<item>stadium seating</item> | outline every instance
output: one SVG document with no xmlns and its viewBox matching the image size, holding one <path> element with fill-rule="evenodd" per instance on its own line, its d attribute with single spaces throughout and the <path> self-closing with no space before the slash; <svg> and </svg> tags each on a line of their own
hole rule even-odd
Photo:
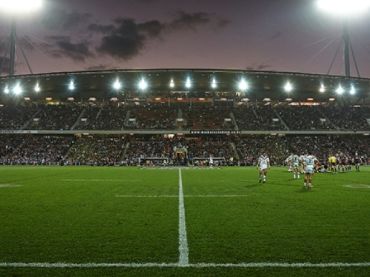
<svg viewBox="0 0 370 277">
<path fill-rule="evenodd" d="M 353 130 L 358 131 L 370 130 L 370 126 L 367 120 L 370 119 L 370 108 L 365 107 L 337 106 L 313 106 L 265 105 L 260 103 L 236 105 L 218 105 L 210 103 L 196 103 L 184 105 L 172 104 L 157 104 L 149 103 L 137 105 L 126 105 L 114 103 L 80 104 L 64 103 L 52 105 L 40 104 L 28 105 L 4 106 L 0 108 L 0 130 L 141 130 L 187 130 L 247 130 L 251 131 L 274 130 L 308 131 L 331 130 Z"/>
</svg>

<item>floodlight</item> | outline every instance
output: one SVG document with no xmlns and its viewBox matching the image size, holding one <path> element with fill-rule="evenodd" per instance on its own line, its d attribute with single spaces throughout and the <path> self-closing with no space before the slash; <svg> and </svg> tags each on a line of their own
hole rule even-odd
<svg viewBox="0 0 370 277">
<path fill-rule="evenodd" d="M 218 85 L 217 84 L 216 78 L 213 78 L 211 82 L 211 87 L 212 89 L 216 89 Z"/>
<path fill-rule="evenodd" d="M 23 90 L 19 82 L 14 86 L 13 90 L 13 94 L 17 96 L 22 94 Z"/>
<path fill-rule="evenodd" d="M 238 89 L 243 92 L 247 91 L 249 89 L 249 85 L 247 81 L 243 78 L 241 78 L 238 84 Z"/>
<path fill-rule="evenodd" d="M 113 89 L 118 91 L 119 90 L 122 88 L 122 84 L 119 79 L 118 77 L 113 84 Z"/>
<path fill-rule="evenodd" d="M 291 84 L 288 80 L 284 86 L 284 88 L 285 92 L 289 93 L 293 91 L 294 88 L 292 84 Z"/>
<path fill-rule="evenodd" d="M 336 88 L 336 92 L 338 95 L 342 95 L 345 91 L 341 84 L 340 83 L 337 89 Z"/>
<path fill-rule="evenodd" d="M 139 90 L 144 91 L 148 88 L 148 82 L 143 78 L 139 81 L 138 86 Z"/>
<path fill-rule="evenodd" d="M 175 83 L 173 79 L 171 79 L 170 82 L 169 86 L 171 89 L 175 88 Z"/>
<path fill-rule="evenodd" d="M 41 91 L 41 88 L 39 84 L 40 83 L 36 83 L 35 88 L 34 86 L 34 90 L 37 94 L 38 93 Z"/>
<path fill-rule="evenodd" d="M 352 83 L 349 93 L 351 94 L 349 95 L 355 95 L 356 93 L 356 89 Z"/>
<path fill-rule="evenodd" d="M 74 91 L 76 87 L 74 82 L 75 81 L 71 80 L 68 86 L 68 88 L 70 91 Z"/>
<path fill-rule="evenodd" d="M 4 88 L 4 94 L 9 94 L 10 92 L 9 86 L 7 84 Z"/>
<path fill-rule="evenodd" d="M 190 77 L 187 77 L 185 84 L 185 86 L 188 90 L 189 89 L 192 87 L 192 83 Z"/>
<path fill-rule="evenodd" d="M 0 0 L 0 11 L 13 15 L 18 14 L 22 14 L 31 13 L 41 9 L 41 8 L 43 4 L 43 0 Z"/>
<path fill-rule="evenodd" d="M 321 93 L 325 93 L 326 92 L 326 88 L 324 84 L 322 82 L 319 89 L 320 94 Z"/>
<path fill-rule="evenodd" d="M 370 7 L 370 1 L 368 0 L 318 0 L 317 3 L 318 8 L 328 13 L 336 16 L 347 17 L 358 15 L 362 13 L 366 13 L 367 11 Z"/>
</svg>

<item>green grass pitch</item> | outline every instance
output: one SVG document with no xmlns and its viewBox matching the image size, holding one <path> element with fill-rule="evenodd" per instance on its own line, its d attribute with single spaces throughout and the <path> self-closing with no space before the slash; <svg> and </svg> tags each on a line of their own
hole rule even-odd
<svg viewBox="0 0 370 277">
<path fill-rule="evenodd" d="M 176 264 L 179 258 L 179 169 L 106 168 L 88 167 L 0 167 L 0 263 L 74 263 L 78 264 L 97 263 L 157 263 Z M 318 174 L 314 176 L 314 189 L 309 192 L 303 189 L 303 180 L 294 180 L 285 168 L 271 168 L 266 184 L 259 184 L 256 168 L 223 168 L 219 169 L 181 169 L 185 206 L 187 239 L 190 264 L 291 263 L 370 263 L 370 168 L 363 168 L 360 173 Z M 249 268 L 176 267 L 162 268 L 143 267 L 135 268 L 20 268 L 0 266 L 0 276 L 106 276 L 119 275 L 172 276 L 176 275 L 237 276 L 370 276 L 370 267 L 277 268 L 273 267 Z"/>
</svg>

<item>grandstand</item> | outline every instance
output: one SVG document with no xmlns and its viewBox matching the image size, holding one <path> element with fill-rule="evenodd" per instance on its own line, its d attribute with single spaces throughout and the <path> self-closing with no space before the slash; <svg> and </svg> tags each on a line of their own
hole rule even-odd
<svg viewBox="0 0 370 277">
<path fill-rule="evenodd" d="M 255 164 L 260 151 L 267 150 L 274 165 L 281 165 L 292 151 L 304 151 L 305 145 L 315 150 L 315 154 L 325 163 L 329 152 L 334 150 L 352 157 L 356 152 L 362 154 L 366 163 L 370 152 L 370 104 L 368 94 L 370 79 L 294 73 L 226 70 L 176 69 L 161 70 L 127 70 L 84 72 L 74 72 L 4 77 L 0 79 L 0 86 L 3 90 L 0 100 L 0 127 L 2 147 L 0 162 L 7 165 L 29 164 L 34 165 L 114 165 L 118 166 L 137 165 L 177 165 L 173 148 L 179 145 L 187 149 L 186 165 L 202 165 L 211 156 L 215 157 L 220 165 L 238 166 Z"/>
</svg>

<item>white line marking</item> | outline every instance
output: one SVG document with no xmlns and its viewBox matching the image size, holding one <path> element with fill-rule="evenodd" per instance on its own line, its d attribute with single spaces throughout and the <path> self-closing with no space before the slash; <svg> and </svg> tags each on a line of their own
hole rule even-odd
<svg viewBox="0 0 370 277">
<path fill-rule="evenodd" d="M 350 184 L 348 185 L 342 185 L 345 187 L 356 189 L 370 189 L 370 185 L 364 184 Z"/>
<path fill-rule="evenodd" d="M 126 179 L 128 180 L 118 179 L 107 179 L 103 178 L 97 179 L 79 178 L 81 179 L 61 179 L 61 181 L 72 182 L 129 182 L 129 183 L 134 182 L 138 182 L 141 180 Z"/>
<path fill-rule="evenodd" d="M 114 197 L 125 198 L 177 198 L 180 196 L 178 195 L 117 195 Z M 184 198 L 234 198 L 247 197 L 247 195 L 183 195 Z"/>
<path fill-rule="evenodd" d="M 0 188 L 15 188 L 20 187 L 23 185 L 9 184 L 0 184 Z"/>
<path fill-rule="evenodd" d="M 170 263 L 59 263 L 61 262 L 53 263 L 24 263 L 20 262 L 14 263 L 8 263 L 0 263 L 0 268 L 167 268 L 176 268 L 180 267 L 199 268 L 333 268 L 366 267 L 370 267 L 370 262 L 352 263 L 339 262 L 325 263 L 288 263 L 276 262 L 242 263 L 196 263 L 192 264 Z"/>
<path fill-rule="evenodd" d="M 182 175 L 181 168 L 179 168 L 179 265 L 182 266 L 188 266 L 189 262 L 189 251 L 187 237 L 186 222 L 185 217 L 185 213 L 184 196 L 183 192 Z"/>
</svg>

